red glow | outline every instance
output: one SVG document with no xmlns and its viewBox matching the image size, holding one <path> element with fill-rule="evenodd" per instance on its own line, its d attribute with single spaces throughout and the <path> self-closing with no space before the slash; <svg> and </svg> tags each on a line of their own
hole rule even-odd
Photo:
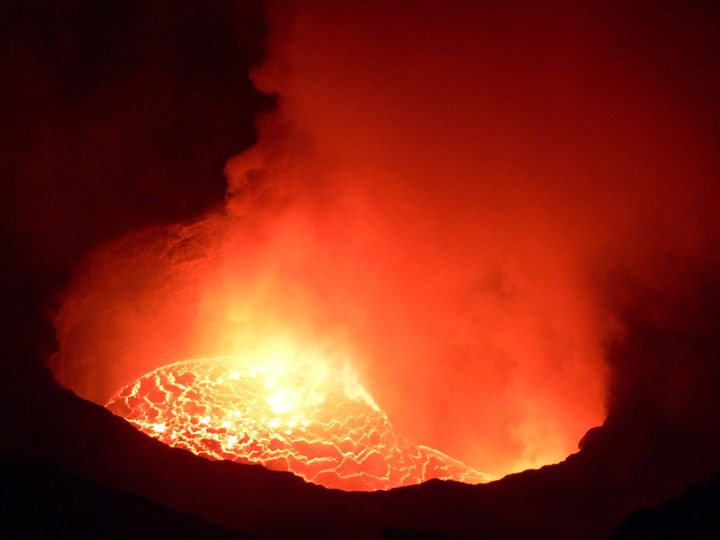
<svg viewBox="0 0 720 540">
<path fill-rule="evenodd" d="M 421 1 L 413 10 L 318 2 L 286 17 L 282 9 L 271 10 L 272 35 L 267 62 L 253 75 L 260 89 L 280 93 L 279 111 L 259 121 L 260 143 L 227 163 L 229 194 L 226 207 L 189 224 L 141 231 L 100 248 L 85 261 L 56 318 L 61 350 L 52 363 L 59 380 L 83 396 L 105 404 L 117 391 L 155 369 L 186 358 L 234 356 L 287 339 L 301 350 L 319 350 L 335 372 L 346 359 L 399 434 L 458 458 L 474 469 L 500 474 L 560 460 L 575 450 L 585 430 L 603 421 L 606 389 L 602 345 L 615 329 L 594 280 L 612 261 L 643 276 L 655 273 L 648 262 L 658 246 L 683 258 L 697 248 L 696 233 L 708 218 L 701 210 L 703 149 L 682 108 L 660 93 L 654 80 L 605 26 L 580 7 L 558 19 L 529 4 L 523 12 L 471 2 L 441 8 Z M 662 182 L 673 163 L 688 163 L 676 176 L 689 182 Z M 476 31 L 479 16 L 487 32 Z"/>
</svg>

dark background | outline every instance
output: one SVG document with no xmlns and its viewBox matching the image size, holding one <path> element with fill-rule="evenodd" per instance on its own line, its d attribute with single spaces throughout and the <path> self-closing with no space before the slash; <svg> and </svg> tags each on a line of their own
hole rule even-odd
<svg viewBox="0 0 720 540">
<path fill-rule="evenodd" d="M 0 426 L 4 502 L 16 501 L 3 522 L 9 535 L 24 536 L 22 524 L 35 523 L 41 534 L 73 537 L 126 536 L 113 522 L 139 530 L 149 522 L 157 525 L 155 537 L 177 537 L 184 524 L 167 507 L 260 536 L 379 537 L 412 537 L 410 529 L 471 537 L 605 537 L 634 510 L 680 496 L 689 484 L 707 482 L 720 467 L 720 276 L 714 247 L 700 266 L 668 259 L 673 281 L 661 289 L 644 290 L 621 275 L 607 276 L 613 293 L 608 299 L 627 328 L 624 342 L 607 344 L 611 383 L 608 420 L 582 440 L 583 450 L 563 463 L 477 487 L 440 482 L 378 494 L 343 494 L 308 485 L 289 475 L 247 466 L 208 462 L 147 439 L 97 405 L 82 400 L 55 384 L 42 362 L 56 345 L 48 314 L 80 258 L 90 248 L 138 227 L 186 220 L 224 202 L 224 161 L 255 142 L 254 116 L 273 106 L 273 99 L 253 90 L 247 71 L 262 60 L 266 24 L 260 2 L 7 2 L 0 9 L 2 164 L 2 360 Z M 720 10 L 711 3 L 653 3 L 611 8 L 620 28 L 637 28 L 637 44 L 649 61 L 657 62 L 688 102 L 702 108 L 717 142 L 719 113 Z M 717 482 L 672 507 L 677 536 L 690 536 L 683 523 L 701 524 L 703 534 L 717 525 L 710 517 L 717 511 Z M 631 536 L 642 537 L 644 523 L 658 523 L 655 514 L 644 514 L 625 527 L 639 527 Z M 201 537 L 233 534 L 198 520 Z M 91 515 L 107 516 L 100 530 L 82 528 Z M 78 519 L 48 519 L 77 513 Z M 102 513 L 114 506 L 126 513 Z"/>
</svg>

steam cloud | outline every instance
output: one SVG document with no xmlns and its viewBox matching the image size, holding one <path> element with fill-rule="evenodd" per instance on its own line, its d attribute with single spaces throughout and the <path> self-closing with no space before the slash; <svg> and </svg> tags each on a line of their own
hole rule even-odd
<svg viewBox="0 0 720 540">
<path fill-rule="evenodd" d="M 481 470 L 498 473 L 558 460 L 574 450 L 585 430 L 604 421 L 607 406 L 625 402 L 654 368 L 644 352 L 630 370 L 619 352 L 607 362 L 606 346 L 636 339 L 626 313 L 633 312 L 654 329 L 652 315 L 670 325 L 692 294 L 677 284 L 706 272 L 713 281 L 717 235 L 716 135 L 706 114 L 713 101 L 703 70 L 703 22 L 696 20 L 691 37 L 676 28 L 670 39 L 680 56 L 656 47 L 676 14 L 640 21 L 630 8 L 493 3 L 361 3 L 313 2 L 269 7 L 271 33 L 266 61 L 252 76 L 259 90 L 279 95 L 278 110 L 259 119 L 260 142 L 227 163 L 228 193 L 226 205 L 193 223 L 141 229 L 88 255 L 55 318 L 61 349 L 51 362 L 58 379 L 81 395 L 103 404 L 119 388 L 153 368 L 174 361 L 241 350 L 262 339 L 290 339 L 350 356 L 367 388 L 403 436 L 435 447 Z M 637 290 L 652 300 L 637 312 Z M 666 375 L 659 374 L 652 387 L 667 383 Z M 656 305 L 665 306 L 673 315 L 657 314 Z"/>
</svg>

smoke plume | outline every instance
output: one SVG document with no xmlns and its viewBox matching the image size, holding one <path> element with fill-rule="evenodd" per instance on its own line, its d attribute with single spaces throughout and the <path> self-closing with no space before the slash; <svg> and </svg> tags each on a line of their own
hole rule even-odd
<svg viewBox="0 0 720 540">
<path fill-rule="evenodd" d="M 718 81 L 707 49 L 713 26 L 689 7 L 648 14 L 627 6 L 484 2 L 342 3 L 324 1 L 269 6 L 270 33 L 267 58 L 251 76 L 259 91 L 279 96 L 277 110 L 258 119 L 259 143 L 227 162 L 227 203 L 194 222 L 141 229 L 90 253 L 79 268 L 55 318 L 61 348 L 51 361 L 58 380 L 85 397 L 104 404 L 119 388 L 153 368 L 185 358 L 229 354 L 277 340 L 351 362 L 371 395 L 403 436 L 439 449 L 483 471 L 498 474 L 556 461 L 573 452 L 585 432 L 605 419 L 607 405 L 621 404 L 653 366 L 647 358 L 627 372 L 621 355 L 607 359 L 607 345 L 624 343 L 633 329 L 621 308 L 623 294 L 659 299 L 710 264 L 717 235 L 716 133 L 707 111 L 718 112 L 709 88 Z"/>
</svg>

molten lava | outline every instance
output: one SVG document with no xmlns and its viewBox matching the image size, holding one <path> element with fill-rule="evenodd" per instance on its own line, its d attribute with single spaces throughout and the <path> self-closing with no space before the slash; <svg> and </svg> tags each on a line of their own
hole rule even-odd
<svg viewBox="0 0 720 540">
<path fill-rule="evenodd" d="M 184 448 L 209 459 L 225 459 L 245 463 L 259 463 L 271 469 L 291 471 L 308 481 L 329 487 L 350 490 L 378 490 L 419 483 L 433 478 L 450 479 L 473 483 L 488 481 L 489 477 L 432 448 L 415 444 L 397 435 L 386 416 L 347 368 L 338 373 L 317 367 L 286 370 L 284 364 L 249 365 L 232 356 L 208 359 L 189 360 L 162 367 L 144 375 L 118 392 L 106 406 L 112 411 L 124 417 L 142 431 L 171 446 Z"/>
</svg>

